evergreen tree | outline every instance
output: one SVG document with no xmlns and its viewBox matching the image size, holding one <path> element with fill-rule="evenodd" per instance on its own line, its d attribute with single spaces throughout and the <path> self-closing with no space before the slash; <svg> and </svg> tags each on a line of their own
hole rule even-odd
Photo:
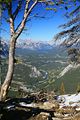
<svg viewBox="0 0 80 120">
<path fill-rule="evenodd" d="M 80 91 L 80 83 L 78 83 L 76 91 L 77 92 L 79 93 Z"/>
<path fill-rule="evenodd" d="M 62 81 L 60 88 L 60 93 L 61 95 L 65 94 L 65 90 L 64 83 Z"/>
</svg>

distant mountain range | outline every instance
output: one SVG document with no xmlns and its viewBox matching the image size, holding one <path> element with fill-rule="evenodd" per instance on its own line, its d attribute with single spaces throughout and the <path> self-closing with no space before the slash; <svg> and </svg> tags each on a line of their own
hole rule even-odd
<svg viewBox="0 0 80 120">
<path fill-rule="evenodd" d="M 9 46 L 8 48 L 8 43 L 3 40 L 1 40 L 0 43 L 0 57 L 7 57 L 8 55 L 8 50 Z"/>
<path fill-rule="evenodd" d="M 41 41 L 37 41 L 27 40 L 20 40 L 22 39 L 18 40 L 17 44 L 16 45 L 16 50 L 19 49 L 21 49 L 31 51 L 44 51 L 55 50 L 57 47 L 57 52 L 59 49 L 58 50 L 59 46 L 60 45 L 55 45 L 54 43 L 50 41 L 51 42 L 44 41 L 46 42 Z M 8 52 L 9 44 L 7 41 L 3 40 L 2 40 L 0 44 L 0 55 L 1 57 L 5 57 L 8 56 Z"/>
<path fill-rule="evenodd" d="M 48 50 L 53 49 L 54 45 L 48 42 L 35 41 L 29 40 L 24 40 L 26 41 L 22 40 L 19 40 L 17 44 L 17 48 L 27 49 L 32 50 Z"/>
</svg>

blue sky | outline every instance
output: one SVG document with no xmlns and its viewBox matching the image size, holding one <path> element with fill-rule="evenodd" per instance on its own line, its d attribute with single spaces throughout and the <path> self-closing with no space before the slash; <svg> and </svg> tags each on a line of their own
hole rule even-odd
<svg viewBox="0 0 80 120">
<path fill-rule="evenodd" d="M 47 41 L 52 40 L 55 34 L 59 32 L 60 32 L 61 29 L 58 28 L 59 25 L 63 24 L 69 20 L 63 15 L 67 12 L 65 9 L 66 8 L 60 9 L 56 7 L 57 8 L 57 12 L 51 11 L 50 12 L 45 10 L 44 8 L 44 4 L 43 6 L 39 6 L 41 7 L 37 6 L 34 10 L 33 13 L 37 12 L 37 14 L 38 12 L 40 16 L 44 16 L 47 18 L 42 19 L 44 18 L 31 18 L 33 19 L 26 24 L 28 30 L 24 33 L 26 34 L 22 33 L 19 38 L 20 39 L 24 39 L 22 40 L 29 39 L 30 39 L 34 41 Z M 2 28 L 5 28 L 3 29 L 7 31 L 2 31 L 1 33 L 1 37 L 5 38 L 3 39 L 8 39 L 9 41 L 9 26 L 2 18 Z M 18 19 L 16 19 L 16 25 L 18 24 L 21 19 L 21 18 L 23 11 L 22 12 L 18 17 Z M 68 11 L 70 12 L 71 10 L 75 9 L 76 6 L 72 6 Z M 4 13 L 6 17 L 7 15 L 6 11 L 5 13 Z"/>
</svg>

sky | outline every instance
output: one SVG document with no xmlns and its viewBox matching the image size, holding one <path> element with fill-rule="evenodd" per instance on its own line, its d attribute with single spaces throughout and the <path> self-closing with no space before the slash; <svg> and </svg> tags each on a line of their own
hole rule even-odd
<svg viewBox="0 0 80 120">
<path fill-rule="evenodd" d="M 22 40 L 29 39 L 30 39 L 34 41 L 49 41 L 53 39 L 54 35 L 55 35 L 62 30 L 58 27 L 58 26 L 67 22 L 69 19 L 64 16 L 65 13 L 68 12 L 69 12 L 76 8 L 76 6 L 72 5 L 72 7 L 68 9 L 68 11 L 65 8 L 61 9 L 57 7 L 55 8 L 57 8 L 57 12 L 51 11 L 49 11 L 45 10 L 44 5 L 40 5 L 42 6 L 36 6 L 33 11 L 33 15 L 35 13 L 39 13 L 40 16 L 45 16 L 45 18 L 32 18 L 29 22 L 28 21 L 26 25 L 27 31 L 26 30 L 24 34 L 24 32 L 20 35 L 19 39 L 24 39 Z M 6 23 L 5 20 L 2 19 L 2 24 L 1 28 L 3 28 L 3 30 L 1 32 L 1 37 L 4 39 L 9 40 L 10 38 L 9 33 L 10 35 L 9 24 Z M 18 16 L 15 22 L 16 22 L 15 25 L 15 26 L 18 25 L 19 21 L 23 18 L 21 17 L 23 14 L 23 10 Z M 7 16 L 7 12 L 5 10 L 4 16 L 5 14 L 5 18 Z M 16 7 L 16 4 L 15 4 L 13 9 L 17 8 Z M 79 2 L 76 4 L 79 5 Z"/>
</svg>

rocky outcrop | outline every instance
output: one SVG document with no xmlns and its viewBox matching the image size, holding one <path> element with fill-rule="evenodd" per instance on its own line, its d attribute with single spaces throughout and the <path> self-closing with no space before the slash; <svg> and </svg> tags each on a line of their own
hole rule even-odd
<svg viewBox="0 0 80 120">
<path fill-rule="evenodd" d="M 58 76 L 57 78 L 59 78 L 65 75 L 65 74 L 71 70 L 76 69 L 80 67 L 80 64 L 69 64 L 68 66 L 63 69 L 63 71 L 61 71 L 61 72 Z"/>
<path fill-rule="evenodd" d="M 29 75 L 31 78 L 35 77 L 36 78 L 42 76 L 41 72 L 38 70 L 37 69 L 35 66 L 31 68 L 31 74 Z"/>
</svg>

